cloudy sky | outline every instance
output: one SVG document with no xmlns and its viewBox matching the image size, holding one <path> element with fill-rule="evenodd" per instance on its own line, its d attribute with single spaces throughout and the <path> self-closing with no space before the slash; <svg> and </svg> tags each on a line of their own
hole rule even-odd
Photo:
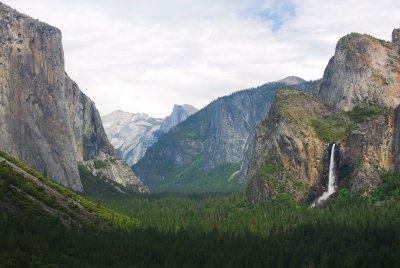
<svg viewBox="0 0 400 268">
<path fill-rule="evenodd" d="M 291 75 L 296 75 L 308 80 L 320 78 L 329 59 L 333 55 L 336 42 L 342 36 L 351 32 L 367 33 L 382 39 L 390 40 L 392 28 L 400 27 L 400 0 L 369 1 L 365 0 L 296 0 L 290 1 L 260 0 L 68 0 L 2 0 L 7 4 L 24 13 L 62 29 L 67 72 L 78 84 L 83 91 L 94 100 L 102 116 L 116 110 L 145 113 L 155 117 L 163 117 L 171 112 L 173 104 L 188 103 L 201 108 L 216 98 L 241 89 L 253 87 Z"/>
</svg>

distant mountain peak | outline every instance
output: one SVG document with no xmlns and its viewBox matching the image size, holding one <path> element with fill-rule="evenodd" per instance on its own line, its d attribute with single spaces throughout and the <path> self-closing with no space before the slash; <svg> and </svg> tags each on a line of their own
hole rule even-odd
<svg viewBox="0 0 400 268">
<path fill-rule="evenodd" d="M 189 116 L 197 111 L 197 109 L 191 105 L 187 104 L 181 105 L 174 105 L 171 115 L 163 119 L 151 117 L 145 113 L 131 113 L 118 110 L 102 117 L 103 124 L 110 141 L 117 150 L 118 156 L 124 159 L 129 165 L 133 165 L 141 158 L 142 158 L 148 148 L 155 143 L 160 135 L 169 131 L 173 127 L 183 121 Z"/>
<path fill-rule="evenodd" d="M 289 76 L 285 78 L 277 81 L 277 83 L 280 83 L 288 85 L 296 85 L 306 82 L 305 80 L 299 77 L 295 76 Z"/>
<path fill-rule="evenodd" d="M 197 112 L 198 110 L 197 108 L 191 105 L 187 104 L 179 105 L 175 104 L 172 112 L 171 115 L 166 117 L 161 126 L 161 131 L 162 133 L 166 133 L 172 128 L 181 122 L 183 122 L 188 117 L 193 114 Z"/>
</svg>

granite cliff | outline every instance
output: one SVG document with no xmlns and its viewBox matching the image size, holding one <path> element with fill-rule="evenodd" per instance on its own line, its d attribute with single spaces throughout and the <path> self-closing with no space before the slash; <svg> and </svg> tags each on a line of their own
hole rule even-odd
<svg viewBox="0 0 400 268">
<path fill-rule="evenodd" d="M 366 195 L 379 185 L 382 173 L 399 171 L 396 166 L 399 156 L 396 152 L 398 145 L 397 121 L 399 111 L 400 97 L 400 43 L 398 37 L 399 29 L 394 29 L 392 36 L 392 42 L 383 41 L 367 35 L 353 34 L 348 35 L 339 40 L 334 56 L 330 61 L 325 71 L 319 95 L 323 100 L 345 111 L 349 111 L 348 114 L 354 117 L 357 125 L 342 142 L 340 153 L 340 164 L 338 168 L 342 171 L 343 183 L 348 185 L 352 191 Z M 371 114 L 375 116 L 366 117 Z"/>
<path fill-rule="evenodd" d="M 61 32 L 57 29 L 23 15 L 0 3 L 0 52 L 1 56 L 0 73 L 0 129 L 1 135 L 0 148 L 31 166 L 45 173 L 56 181 L 77 191 L 83 191 L 76 163 L 75 138 L 70 120 L 67 102 L 67 91 L 63 51 L 61 45 Z"/>
<path fill-rule="evenodd" d="M 327 182 L 327 169 L 329 150 L 329 143 L 340 141 L 352 125 L 351 121 L 338 110 L 324 103 L 314 93 L 289 90 L 280 90 L 277 95 L 268 117 L 257 125 L 252 158 L 249 163 L 247 175 L 247 194 L 253 202 L 263 201 L 279 194 L 288 194 L 297 201 L 306 201 L 314 199 L 317 193 L 322 193 L 322 182 Z M 329 131 L 334 131 L 331 136 Z"/>
<path fill-rule="evenodd" d="M 0 149 L 19 159 L 30 166 L 44 173 L 55 181 L 76 191 L 83 191 L 77 164 L 80 161 L 93 159 L 103 154 L 115 155 L 114 150 L 108 140 L 101 122 L 99 114 L 93 102 L 79 90 L 78 86 L 65 73 L 61 31 L 56 28 L 22 14 L 5 5 L 0 3 Z"/>
<path fill-rule="evenodd" d="M 335 55 L 330 60 L 323 77 L 319 93 L 322 99 L 338 108 L 346 111 L 351 110 L 361 102 L 372 102 L 381 105 L 394 108 L 400 103 L 400 93 L 399 89 L 400 85 L 400 59 L 398 41 L 394 30 L 393 37 L 393 42 L 389 42 L 377 39 L 368 35 L 363 35 L 355 33 L 350 34 L 340 39 L 336 47 Z"/>
<path fill-rule="evenodd" d="M 256 137 L 253 147 L 253 153 L 249 162 L 247 176 L 247 196 L 254 202 L 270 199 L 279 194 L 288 194 L 297 201 L 309 204 L 327 188 L 330 151 L 333 143 L 337 144 L 335 155 L 339 189 L 345 187 L 358 194 L 368 195 L 380 185 L 382 175 L 388 172 L 398 172 L 399 154 L 399 127 L 400 57 L 397 36 L 398 30 L 394 30 L 392 42 L 381 41 L 367 35 L 351 34 L 343 37 L 338 43 L 334 57 L 330 61 L 325 71 L 319 91 L 312 93 L 284 90 L 278 93 L 268 118 L 261 122 L 256 129 Z"/>
<path fill-rule="evenodd" d="M 95 106 L 94 102 L 81 91 L 76 83 L 73 81 L 66 75 L 67 101 L 70 123 L 71 123 L 75 138 L 75 149 L 77 161 L 89 160 L 98 157 L 102 152 L 111 156 L 115 154 L 114 149 L 109 142 L 101 121 L 100 115 Z"/>
</svg>

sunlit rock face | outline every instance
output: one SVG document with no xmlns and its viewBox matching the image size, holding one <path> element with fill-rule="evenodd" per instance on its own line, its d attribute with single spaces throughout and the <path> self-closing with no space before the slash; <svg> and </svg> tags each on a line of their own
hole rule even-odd
<svg viewBox="0 0 400 268">
<path fill-rule="evenodd" d="M 332 143 L 336 143 L 335 163 L 338 187 L 348 187 L 354 194 L 369 195 L 380 185 L 382 173 L 388 172 L 399 172 L 400 168 L 399 146 L 400 128 L 400 64 L 399 29 L 394 29 L 392 42 L 383 41 L 370 36 L 353 33 L 340 39 L 334 55 L 326 68 L 319 90 L 314 94 L 291 91 L 281 91 L 276 97 L 268 118 L 257 125 L 252 155 L 249 162 L 247 176 L 247 194 L 251 201 L 256 202 L 270 199 L 280 193 L 287 194 L 297 201 L 309 204 L 327 190 L 328 180 L 329 154 Z M 337 129 L 344 130 L 338 135 Z"/>
<path fill-rule="evenodd" d="M 370 102 L 394 108 L 400 103 L 400 74 L 399 33 L 397 29 L 393 33 L 393 42 L 389 42 L 377 39 L 368 35 L 363 35 L 355 33 L 347 35 L 340 39 L 336 47 L 335 55 L 331 59 L 325 71 L 321 85 L 319 94 L 321 98 L 341 109 L 346 111 L 351 110 L 360 103 L 365 102 Z"/>
</svg>

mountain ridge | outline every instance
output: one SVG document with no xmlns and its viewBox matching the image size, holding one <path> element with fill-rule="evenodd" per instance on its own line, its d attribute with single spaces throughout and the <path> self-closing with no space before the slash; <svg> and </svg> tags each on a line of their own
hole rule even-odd
<svg viewBox="0 0 400 268">
<path fill-rule="evenodd" d="M 20 215 L 27 218 L 36 219 L 49 219 L 58 220 L 64 225 L 68 227 L 90 228 L 96 232 L 108 230 L 127 224 L 133 226 L 138 225 L 139 221 L 97 205 L 66 188 L 52 181 L 40 173 L 14 158 L 1 151 L 0 152 L 0 193 L 0 214 L 13 215 L 14 217 Z"/>
<path fill-rule="evenodd" d="M 288 85 L 280 83 L 272 82 L 257 88 L 238 91 L 226 96 L 218 98 L 164 135 L 151 147 L 147 151 L 145 155 L 138 163 L 133 166 L 134 171 L 146 184 L 153 185 L 153 190 L 160 183 L 160 191 L 178 189 L 192 191 L 198 191 L 202 190 L 211 191 L 206 187 L 211 187 L 213 191 L 223 191 L 224 188 L 239 191 L 244 187 L 240 172 L 241 166 L 245 153 L 245 148 L 257 121 L 265 117 L 277 89 Z M 299 88 L 313 88 L 317 85 L 318 81 L 294 85 Z M 230 179 L 233 174 L 236 174 L 233 179 Z"/>
</svg>

